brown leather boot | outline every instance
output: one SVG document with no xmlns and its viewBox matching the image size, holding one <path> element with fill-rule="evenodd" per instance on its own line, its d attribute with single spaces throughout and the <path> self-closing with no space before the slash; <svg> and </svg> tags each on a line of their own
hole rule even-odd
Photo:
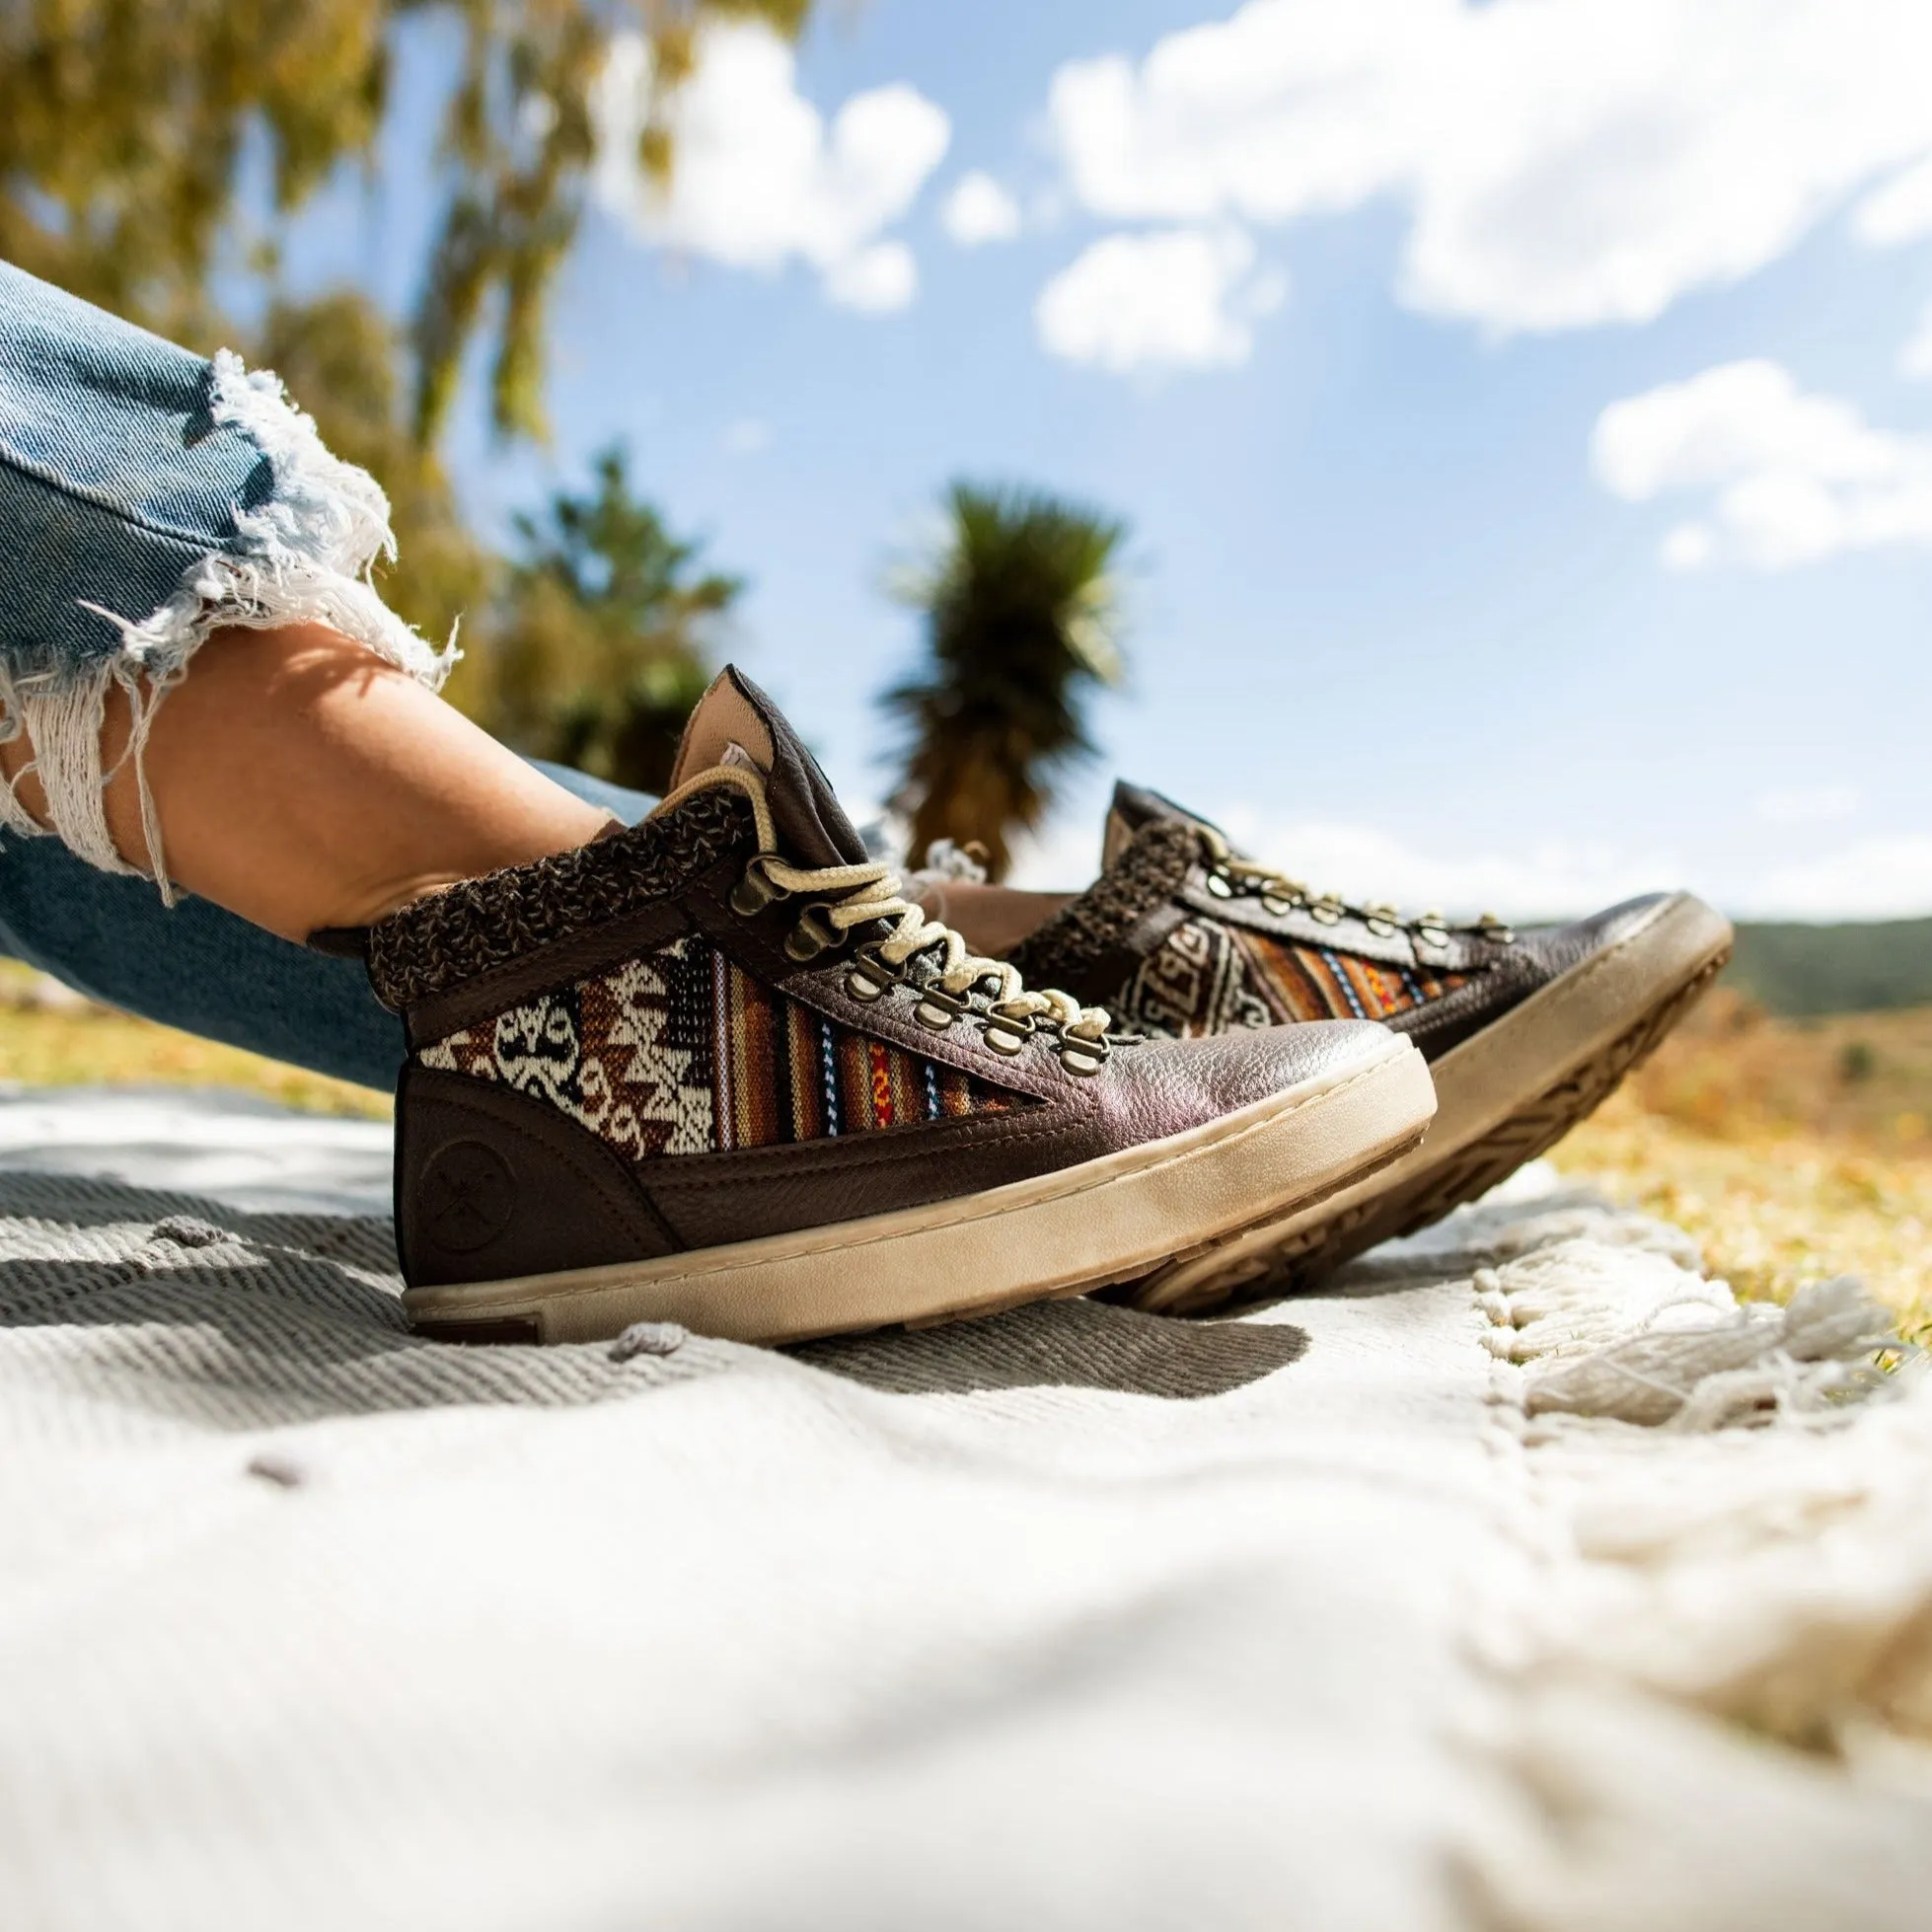
<svg viewBox="0 0 1932 1932">
<path fill-rule="evenodd" d="M 1440 1110 L 1423 1146 L 1367 1180 L 1164 1267 L 1136 1285 L 1140 1305 L 1176 1313 L 1215 1305 L 1238 1288 L 1263 1293 L 1308 1285 L 1373 1243 L 1425 1226 L 1494 1185 L 1591 1112 L 1683 1013 L 1729 958 L 1733 932 L 1724 918 L 1689 894 L 1655 894 L 1572 924 L 1514 930 L 1489 916 L 1466 924 L 1320 895 L 1239 855 L 1218 829 L 1151 790 L 1119 784 L 1106 827 L 1101 877 L 1081 895 L 1017 893 L 916 877 L 926 907 L 962 928 L 972 941 L 1150 1034 L 1184 1040 L 1346 1015 L 1379 1021 L 1414 1041 L 1432 1065 Z"/>
<path fill-rule="evenodd" d="M 1416 1143 L 1434 1106 L 1422 1056 L 1382 1027 L 1353 1023 L 1284 1028 L 1197 1042 L 1144 1041 L 1064 994 L 1028 990 L 1012 967 L 980 957 L 902 896 L 889 869 L 869 859 L 809 755 L 755 686 L 727 671 L 692 717 L 671 793 L 644 823 L 585 848 L 434 894 L 371 929 L 367 960 L 377 995 L 406 1017 L 410 1053 L 397 1092 L 397 1228 L 412 1320 L 452 1339 L 591 1340 L 650 1318 L 755 1342 L 951 1317 L 1129 1280 L 1334 1191 Z"/>
</svg>

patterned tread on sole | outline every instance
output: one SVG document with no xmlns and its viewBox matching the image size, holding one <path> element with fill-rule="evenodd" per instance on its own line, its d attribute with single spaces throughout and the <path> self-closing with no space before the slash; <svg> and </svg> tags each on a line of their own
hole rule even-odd
<svg viewBox="0 0 1932 1932">
<path fill-rule="evenodd" d="M 1456 1207 L 1477 1198 L 1561 1140 L 1568 1131 L 1596 1110 L 1635 1067 L 1648 1057 L 1712 983 L 1729 959 L 1728 952 L 1708 965 L 1590 1062 L 1553 1086 L 1442 1168 L 1420 1177 L 1415 1187 L 1346 1231 L 1337 1227 L 1316 1258 L 1303 1260 L 1295 1271 L 1294 1287 L 1305 1287 L 1381 1240 L 1413 1233 L 1438 1222 Z"/>
<path fill-rule="evenodd" d="M 1183 1318 L 1218 1309 L 1245 1286 L 1275 1271 L 1285 1250 L 1321 1237 L 1326 1227 L 1317 1227 L 1290 1236 L 1282 1246 L 1231 1261 L 1221 1275 L 1207 1277 L 1196 1292 L 1201 1298 L 1157 1310 L 1161 1315 Z M 1332 1182 L 1325 1190 L 1300 1204 L 1304 1209 L 1345 1192 L 1407 1155 L 1424 1143 L 1420 1134 Z M 1150 1276 L 1145 1271 L 1087 1291 L 1100 1299 L 1137 1306 Z M 1171 1254 L 1160 1265 L 1159 1273 L 1174 1265 L 1198 1259 L 1238 1236 L 1223 1236 Z M 1339 1220 L 1362 1211 L 1349 1210 Z"/>
<path fill-rule="evenodd" d="M 1594 1058 L 1514 1114 L 1490 1135 L 1466 1148 L 1441 1167 L 1426 1172 L 1395 1198 L 1356 1203 L 1330 1219 L 1296 1231 L 1271 1253 L 1248 1257 L 1223 1281 L 1203 1282 L 1185 1308 L 1187 1315 L 1220 1311 L 1228 1300 L 1254 1301 L 1311 1288 L 1340 1266 L 1382 1241 L 1419 1231 L 1501 1182 L 1527 1161 L 1545 1152 L 1607 1098 L 1629 1072 L 1651 1054 L 1729 962 L 1728 948 Z"/>
</svg>

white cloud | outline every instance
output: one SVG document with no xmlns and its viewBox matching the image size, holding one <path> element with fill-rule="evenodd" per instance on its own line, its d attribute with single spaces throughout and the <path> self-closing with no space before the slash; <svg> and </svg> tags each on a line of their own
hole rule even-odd
<svg viewBox="0 0 1932 1932">
<path fill-rule="evenodd" d="M 1772 869 L 1739 904 L 1740 910 L 1750 916 L 1824 921 L 1922 917 L 1932 910 L 1932 833 L 1903 833 L 1863 839 L 1818 857 Z"/>
<path fill-rule="evenodd" d="M 1083 889 L 1096 875 L 1102 843 L 1092 820 L 1057 816 L 1038 834 L 1024 835 L 1014 842 L 1012 863 L 1007 882 L 1021 889 L 1064 892 Z"/>
<path fill-rule="evenodd" d="M 1465 917 L 1487 908 L 1508 917 L 1562 917 L 1597 910 L 1641 893 L 1669 888 L 1677 882 L 1682 862 L 1670 854 L 1640 856 L 1610 844 L 1545 838 L 1517 851 L 1422 851 L 1375 826 L 1314 819 L 1279 818 L 1237 803 L 1216 817 L 1237 848 L 1260 855 L 1318 891 L 1333 890 L 1356 902 L 1385 901 L 1411 914 L 1431 908 Z"/>
<path fill-rule="evenodd" d="M 1303 816 L 1244 801 L 1207 801 L 1208 813 L 1239 848 L 1320 891 L 1333 890 L 1359 903 L 1385 900 L 1411 915 L 1432 907 L 1459 917 L 1490 908 L 1508 919 L 1569 919 L 1635 897 L 1660 890 L 1693 889 L 1733 917 L 1781 920 L 1898 919 L 1932 915 L 1932 829 L 1864 836 L 1791 855 L 1806 827 L 1829 827 L 1867 808 L 1864 793 L 1843 784 L 1821 784 L 1765 793 L 1751 802 L 1760 825 L 1773 827 L 1725 850 L 1708 851 L 1701 865 L 1668 846 L 1633 848 L 1617 842 L 1558 837 L 1530 838 L 1520 845 L 1419 844 L 1375 824 Z M 1017 848 L 1011 883 L 1029 889 L 1066 891 L 1082 887 L 1093 878 L 1100 844 L 1089 820 L 1063 814 Z"/>
<path fill-rule="evenodd" d="M 1143 369 L 1227 367 L 1246 362 L 1253 346 L 1252 322 L 1282 303 L 1287 287 L 1281 275 L 1255 272 L 1255 244 L 1240 230 L 1180 228 L 1136 235 L 1116 234 L 1095 242 L 1042 289 L 1034 313 L 1041 345 L 1064 359 L 1121 373 Z"/>
<path fill-rule="evenodd" d="M 726 454 L 735 457 L 747 457 L 761 453 L 770 446 L 772 439 L 772 426 L 762 418 L 746 417 L 734 420 L 726 426 L 721 441 Z"/>
<path fill-rule="evenodd" d="M 1902 347 L 1899 357 L 1899 371 L 1910 378 L 1932 379 L 1932 304 L 1928 304 L 1913 334 Z"/>
<path fill-rule="evenodd" d="M 1508 917 L 1564 917 L 1592 912 L 1645 892 L 1671 888 L 1680 882 L 1683 861 L 1672 854 L 1637 855 L 1610 844 L 1548 839 L 1517 851 L 1422 850 L 1374 825 L 1287 815 L 1237 801 L 1209 813 L 1238 849 L 1255 855 L 1320 891 L 1333 890 L 1358 903 L 1388 901 L 1412 915 L 1431 908 L 1465 917 L 1490 908 Z M 1099 842 L 1091 825 L 1058 820 L 1017 850 L 1011 883 L 1031 889 L 1063 891 L 1085 884 L 1094 875 Z"/>
<path fill-rule="evenodd" d="M 1860 239 L 1874 247 L 1894 247 L 1932 235 L 1932 157 L 1894 177 L 1862 201 L 1854 214 L 1854 228 Z"/>
<path fill-rule="evenodd" d="M 1695 571 L 1711 562 L 1718 549 L 1715 533 L 1705 524 L 1687 523 L 1675 527 L 1668 533 L 1660 548 L 1660 556 L 1667 568 L 1679 572 Z"/>
<path fill-rule="evenodd" d="M 1683 491 L 1711 491 L 1705 519 L 1673 529 L 1664 544 L 1663 561 L 1682 570 L 1728 559 L 1765 570 L 1793 567 L 1846 551 L 1897 546 L 1932 546 L 1932 440 L 1875 429 L 1846 401 L 1801 393 L 1787 370 L 1766 359 L 1716 366 L 1684 382 L 1666 385 L 1604 409 L 1593 435 L 1591 458 L 1594 474 L 1609 491 L 1631 502 Z"/>
<path fill-rule="evenodd" d="M 1137 65 L 1118 54 L 1065 64 L 1052 79 L 1048 115 L 1074 196 L 1091 213 L 1118 220 L 1286 222 L 1395 195 L 1409 208 L 1401 292 L 1414 307 L 1509 330 L 1546 330 L 1652 319 L 1689 289 L 1733 281 L 1770 262 L 1859 188 L 1892 177 L 1865 204 L 1857 226 L 1867 241 L 1893 241 L 1932 226 L 1932 9 L 1922 0 L 1250 0 L 1228 19 L 1163 37 Z"/>
<path fill-rule="evenodd" d="M 969 248 L 1014 238 L 1022 227 L 1018 203 L 999 182 L 984 172 L 974 171 L 961 178 L 941 206 L 941 221 L 949 237 L 958 245 Z"/>
<path fill-rule="evenodd" d="M 774 273 L 796 258 L 819 269 L 829 299 L 859 310 L 881 311 L 905 307 L 917 290 L 917 264 L 903 243 L 880 239 L 908 210 L 950 143 L 950 122 L 942 110 L 903 83 L 855 94 L 827 121 L 796 90 L 793 50 L 768 29 L 746 23 L 708 27 L 700 38 L 695 74 L 671 99 L 666 114 L 675 160 L 668 188 L 652 182 L 635 165 L 637 142 L 652 97 L 649 49 L 637 36 L 616 39 L 594 101 L 600 138 L 596 183 L 599 198 L 643 240 L 737 266 Z"/>
<path fill-rule="evenodd" d="M 876 243 L 826 266 L 825 289 L 834 302 L 861 312 L 882 313 L 907 307 L 916 296 L 918 279 L 917 261 L 908 246 L 896 241 Z"/>
<path fill-rule="evenodd" d="M 1826 824 L 1855 816 L 1864 808 L 1864 795 L 1857 787 L 1840 784 L 1821 784 L 1775 789 L 1759 794 L 1752 803 L 1757 818 L 1776 825 Z"/>
</svg>

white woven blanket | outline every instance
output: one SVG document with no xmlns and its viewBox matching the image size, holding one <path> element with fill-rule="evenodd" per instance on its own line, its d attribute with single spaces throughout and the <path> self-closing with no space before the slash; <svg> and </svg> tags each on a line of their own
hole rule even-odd
<svg viewBox="0 0 1932 1932">
<path fill-rule="evenodd" d="M 0 1101 L 0 1921 L 10 1932 L 740 1928 L 749 1932 L 1269 1927 L 1718 1932 L 1808 1926 L 1923 1932 L 1932 1909 L 1932 1385 L 1867 1375 L 1872 1311 L 1847 1289 L 1742 1317 L 1675 1231 L 1570 1195 L 1497 1201 L 1359 1267 L 1342 1291 L 1226 1324 L 1175 1324 L 1084 1301 L 781 1355 L 652 1331 L 614 1348 L 454 1350 L 411 1340 L 399 1317 L 386 1222 L 334 1212 L 381 1199 L 383 1132 L 183 1097 Z"/>
</svg>

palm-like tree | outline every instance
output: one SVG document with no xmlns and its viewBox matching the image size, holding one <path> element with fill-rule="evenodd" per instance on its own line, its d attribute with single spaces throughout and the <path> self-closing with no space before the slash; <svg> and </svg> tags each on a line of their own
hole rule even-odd
<svg viewBox="0 0 1932 1932">
<path fill-rule="evenodd" d="M 1004 876 L 1015 836 L 1039 826 L 1065 769 L 1094 751 L 1082 712 L 1094 686 L 1116 682 L 1120 669 L 1114 564 L 1127 530 L 1121 521 L 1039 490 L 954 483 L 945 496 L 948 528 L 930 557 L 897 586 L 902 599 L 925 613 L 929 661 L 920 674 L 890 689 L 881 702 L 906 732 L 903 776 L 894 801 L 911 815 L 915 857 L 938 837 L 984 848 L 990 877 Z"/>
<path fill-rule="evenodd" d="M 742 588 L 742 578 L 698 568 L 702 546 L 673 537 L 656 508 L 632 494 L 623 450 L 611 447 L 595 459 L 595 488 L 584 496 L 558 492 L 543 518 L 517 517 L 521 554 L 508 572 L 504 597 L 474 684 L 456 693 L 466 707 L 518 748 L 649 792 L 665 790 L 683 723 L 707 683 L 716 629 Z"/>
</svg>

